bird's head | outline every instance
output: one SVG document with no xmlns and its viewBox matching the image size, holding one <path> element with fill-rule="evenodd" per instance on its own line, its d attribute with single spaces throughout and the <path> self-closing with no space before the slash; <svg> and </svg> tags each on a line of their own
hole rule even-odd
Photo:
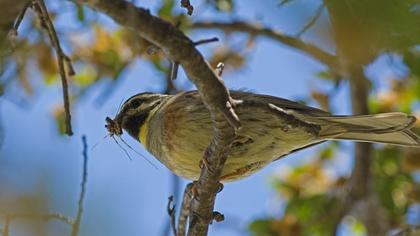
<svg viewBox="0 0 420 236">
<path fill-rule="evenodd" d="M 105 126 L 110 136 L 116 135 L 117 136 L 121 136 L 124 130 L 137 140 L 139 140 L 139 133 L 142 126 L 145 125 L 146 121 L 153 109 L 157 107 L 164 100 L 162 99 L 169 95 L 155 94 L 157 93 L 143 92 L 135 95 L 126 100 L 121 106 L 117 115 L 112 120 L 109 116 L 105 118 L 106 124 Z"/>
</svg>

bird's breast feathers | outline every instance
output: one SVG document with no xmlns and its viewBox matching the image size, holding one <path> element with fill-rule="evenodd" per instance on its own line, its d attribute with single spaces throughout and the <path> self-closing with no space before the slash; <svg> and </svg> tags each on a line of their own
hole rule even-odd
<svg viewBox="0 0 420 236">
<path fill-rule="evenodd" d="M 140 131 L 140 139 L 153 154 L 165 165 L 177 174 L 186 178 L 197 179 L 200 173 L 200 162 L 206 148 L 213 137 L 213 131 L 212 122 L 208 110 L 201 101 L 198 94 L 189 92 L 177 95 L 168 100 L 150 119 L 147 126 Z M 295 149 L 316 141 L 315 135 L 300 127 L 292 127 L 287 123 L 284 117 L 278 115 L 267 106 L 252 106 L 245 103 L 235 109 L 242 123 L 242 127 L 233 143 L 223 172 L 224 180 L 228 181 L 247 176 L 263 167 L 279 157 Z M 160 148 L 156 147 L 150 145 L 160 145 Z M 161 150 L 159 153 L 152 150 Z M 144 139 L 147 133 L 147 141 Z"/>
</svg>

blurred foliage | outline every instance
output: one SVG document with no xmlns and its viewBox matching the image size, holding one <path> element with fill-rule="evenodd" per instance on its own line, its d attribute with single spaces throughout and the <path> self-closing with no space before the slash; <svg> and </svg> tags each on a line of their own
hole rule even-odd
<svg viewBox="0 0 420 236">
<path fill-rule="evenodd" d="M 328 28 L 332 35 L 335 50 L 344 64 L 354 64 L 366 67 L 382 55 L 390 55 L 400 58 L 404 71 L 403 75 L 395 78 L 380 78 L 389 82 L 387 86 L 371 93 L 369 104 L 372 113 L 395 111 L 402 111 L 415 114 L 420 118 L 420 0 L 325 0 L 324 4 L 329 19 L 322 21 L 322 27 Z M 123 72 L 139 59 L 147 61 L 166 80 L 170 71 L 170 62 L 159 49 L 130 30 L 99 21 L 98 13 L 76 4 L 66 3 L 54 3 L 59 6 L 51 10 L 56 22 L 63 21 L 63 12 L 60 4 L 72 5 L 70 11 L 74 12 L 72 21 L 77 22 L 78 31 L 60 23 L 59 34 L 66 52 L 71 58 L 78 72 L 70 80 L 73 107 L 85 92 L 99 84 L 107 85 L 98 97 L 100 101 L 106 100 L 123 76 Z M 327 168 L 340 158 L 338 154 L 341 148 L 337 143 L 333 142 L 320 149 L 311 162 L 290 168 L 272 179 L 272 186 L 285 206 L 284 211 L 279 208 L 280 216 L 255 219 L 249 226 L 249 230 L 256 235 L 333 235 L 336 226 L 332 219 L 336 213 L 337 192 L 342 190 L 350 177 L 333 173 Z M 12 54 L 6 58 L 2 58 L 0 68 L 8 68 L 1 72 L 0 81 L 0 95 L 6 96 L 14 91 L 12 88 L 16 83 L 27 97 L 31 97 L 39 90 L 59 84 L 59 79 L 56 58 L 46 34 L 32 14 L 28 13 Z M 376 194 L 390 219 L 393 228 L 401 228 L 410 223 L 407 215 L 409 207 L 420 204 L 420 185 L 418 175 L 420 171 L 420 150 L 385 146 L 380 146 L 376 149 L 373 168 Z M 245 67 L 250 54 L 254 48 L 256 35 L 245 35 L 239 43 L 232 32 L 224 32 L 224 39 L 214 44 L 207 59 L 214 67 L 220 62 L 224 62 L 227 71 L 237 71 Z M 324 88 L 314 88 L 305 101 L 314 100 L 323 110 L 335 111 L 331 105 L 337 91 L 341 89 L 344 80 L 334 72 L 337 68 L 326 68 L 314 76 L 320 84 L 330 85 L 333 89 L 327 92 Z M 179 1 L 171 0 L 161 0 L 158 9 L 152 12 L 175 25 L 188 34 L 193 30 L 188 27 L 194 19 L 186 16 L 185 10 L 179 7 Z M 233 18 L 239 1 L 227 0 L 203 0 L 202 5 Z M 347 215 L 341 223 L 349 227 L 354 234 L 365 234 L 365 228 L 355 216 Z M 51 109 L 60 133 L 64 130 L 64 116 L 60 100 Z M 298 0 L 276 0 L 276 7 L 286 8 L 294 4 L 303 4 Z M 166 92 L 181 91 L 168 79 Z M 42 86 L 33 75 L 36 70 L 42 75 Z M 196 9 L 192 15 L 200 13 Z M 396 65 L 388 65 L 391 70 Z M 415 128 L 420 129 L 419 121 Z"/>
<path fill-rule="evenodd" d="M 212 5 L 213 7 L 219 11 L 230 12 L 231 12 L 234 10 L 235 2 L 232 0 L 206 0 L 208 4 Z"/>
<path fill-rule="evenodd" d="M 39 185 L 37 189 L 30 193 L 18 193 L 12 198 L 7 198 L 8 193 L 13 192 L 20 192 L 16 189 L 13 189 L 13 186 L 4 185 L 0 185 L 1 188 L 6 194 L 0 197 L 0 235 L 4 235 L 5 231 L 4 229 L 6 225 L 6 217 L 10 217 L 10 226 L 9 224 L 10 235 L 45 235 L 47 231 L 47 225 L 45 220 L 35 217 L 35 216 L 43 214 L 48 211 L 48 197 L 42 191 L 44 183 L 38 183 Z"/>
<path fill-rule="evenodd" d="M 257 235 L 333 235 L 335 225 L 332 219 L 335 213 L 337 200 L 335 192 L 343 186 L 346 178 L 332 175 L 325 167 L 335 158 L 335 152 L 339 146 L 333 141 L 316 155 L 311 162 L 288 169 L 282 169 L 280 173 L 272 180 L 273 187 L 279 195 L 287 203 L 284 210 L 283 216 L 279 219 L 274 218 L 254 221 L 250 226 L 250 230 Z"/>
<path fill-rule="evenodd" d="M 386 87 L 371 93 L 369 104 L 372 113 L 399 111 L 415 114 L 420 118 L 420 55 L 419 51 L 420 41 L 420 1 L 407 0 L 399 1 L 386 0 L 370 1 L 346 0 L 348 1 L 330 0 L 325 2 L 331 22 L 331 29 L 338 55 L 349 64 L 366 66 L 374 62 L 378 57 L 388 54 L 402 59 L 402 63 L 388 64 L 390 70 L 403 67 L 403 73 L 398 70 L 395 74 L 404 74 L 391 78 L 380 78 L 389 83 Z M 342 191 L 350 176 L 329 175 L 325 166 L 336 158 L 339 147 L 331 144 L 318 151 L 318 158 L 314 158 L 312 162 L 297 166 L 286 171 L 281 168 L 277 177 L 273 179 L 273 186 L 285 206 L 284 212 L 279 209 L 282 217 L 272 217 L 257 219 L 249 225 L 249 230 L 256 235 L 270 236 L 279 235 L 285 236 L 292 235 L 334 235 L 335 231 L 334 217 L 337 200 L 335 196 L 337 191 Z M 409 208 L 419 204 L 420 197 L 420 180 L 417 176 L 420 172 L 420 150 L 412 148 L 403 148 L 387 146 L 379 146 L 375 151 L 373 170 L 375 191 L 391 222 L 391 228 L 397 229 L 409 224 L 420 224 L 409 220 L 408 213 Z M 335 93 L 324 89 L 314 89 L 310 95 L 323 110 L 331 110 L 330 104 L 333 99 Z M 347 225 L 353 235 L 366 234 L 366 229 L 356 217 L 349 215 L 344 218 L 341 224 Z M 331 67 L 317 75 L 323 84 L 329 83 L 337 90 L 343 79 L 331 72 Z M 279 2 L 281 7 L 286 7 L 299 1 L 284 0 Z M 416 131 L 420 131 L 420 122 L 415 123 Z M 356 209 L 348 213 L 357 215 Z M 418 211 L 414 215 L 420 215 Z"/>
<path fill-rule="evenodd" d="M 416 26 L 420 25 L 420 9 L 418 0 L 402 0 L 398 1 L 390 0 L 347 0 L 344 2 L 340 0 L 330 0 L 325 2 L 328 10 L 333 27 L 337 48 L 347 59 L 354 63 L 365 65 L 372 62 L 378 55 L 384 52 L 395 52 L 402 53 L 412 48 L 420 43 L 420 28 Z"/>
</svg>

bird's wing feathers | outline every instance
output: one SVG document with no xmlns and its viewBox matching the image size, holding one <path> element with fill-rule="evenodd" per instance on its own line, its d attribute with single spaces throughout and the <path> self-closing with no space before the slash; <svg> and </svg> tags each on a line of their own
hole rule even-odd
<svg viewBox="0 0 420 236">
<path fill-rule="evenodd" d="M 327 116 L 331 115 L 331 114 L 325 111 L 312 107 L 282 98 L 266 95 L 256 94 L 252 94 L 247 92 L 237 91 L 230 91 L 232 98 L 240 100 L 257 100 L 261 102 L 264 102 L 268 104 L 272 104 L 280 108 L 288 110 L 289 109 L 297 112 L 298 113 L 304 113 L 313 116 Z"/>
</svg>

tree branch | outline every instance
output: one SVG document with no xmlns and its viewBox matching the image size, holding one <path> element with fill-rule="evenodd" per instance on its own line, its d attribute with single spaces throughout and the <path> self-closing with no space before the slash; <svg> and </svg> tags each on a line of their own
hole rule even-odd
<svg viewBox="0 0 420 236">
<path fill-rule="evenodd" d="M 70 103 L 68 87 L 68 75 L 74 75 L 74 71 L 71 62 L 70 58 L 64 53 L 61 47 L 60 42 L 49 14 L 45 4 L 43 0 L 36 0 L 34 6 L 35 11 L 40 19 L 42 25 L 48 33 L 51 43 L 54 48 L 56 52 L 58 64 L 59 72 L 61 78 L 63 94 L 63 98 L 65 117 L 65 133 L 70 136 L 73 134 L 71 123 Z"/>
<path fill-rule="evenodd" d="M 340 223 L 344 216 L 351 211 L 362 221 L 368 231 L 368 235 L 385 235 L 389 228 L 388 220 L 384 211 L 377 198 L 374 188 L 374 180 L 372 175 L 373 149 L 373 145 L 366 143 L 355 143 L 355 163 L 350 177 L 345 187 L 346 191 L 340 192 L 337 197 L 339 202 L 335 208 L 331 220 L 335 228 L 334 230 L 336 235 Z M 362 65 L 346 65 L 348 73 L 346 79 L 349 79 L 352 104 L 353 114 L 358 115 L 369 114 L 368 104 L 369 88 L 368 81 L 364 74 Z"/>
<path fill-rule="evenodd" d="M 189 211 L 192 198 L 191 189 L 192 191 L 193 184 L 191 183 L 186 186 L 184 191 L 183 198 L 181 205 L 180 211 L 178 219 L 178 235 L 176 236 L 185 236 L 186 232 L 186 225 L 187 221 L 190 211 Z"/>
<path fill-rule="evenodd" d="M 176 222 L 175 209 L 176 205 L 173 203 L 174 199 L 174 197 L 172 194 L 168 199 L 167 208 L 167 212 L 169 216 L 170 220 L 170 227 L 172 230 L 173 236 L 177 236 Z"/>
<path fill-rule="evenodd" d="M 394 234 L 391 235 L 394 236 L 412 236 L 419 235 L 420 233 L 420 225 L 415 225 L 413 226 L 409 226 L 404 229 L 403 229 L 399 231 Z"/>
<path fill-rule="evenodd" d="M 25 6 L 31 1 L 27 0 L 13 0 L 15 1 L 7 0 L 0 0 L 0 9 L 2 9 L 2 13 L 0 17 L 0 63 L 12 52 L 11 48 L 13 48 L 13 46 L 9 36 L 12 29 L 15 24 L 14 23 L 18 18 Z M 3 68 L 0 68 L 0 73 L 2 73 Z"/>
<path fill-rule="evenodd" d="M 379 202 L 374 189 L 374 181 L 372 172 L 373 154 L 374 150 L 372 144 L 366 143 L 355 143 L 355 164 L 349 182 L 350 192 L 348 196 L 353 199 L 353 202 L 357 201 L 361 201 L 360 214 L 360 218 L 367 230 L 368 235 L 385 235 L 389 229 L 389 223 L 383 208 L 382 207 Z M 353 113 L 356 115 L 360 115 L 369 114 L 368 102 L 369 90 L 369 83 L 364 73 L 362 66 L 353 65 L 348 68 L 350 79 L 349 77 Z"/>
<path fill-rule="evenodd" d="M 180 184 L 180 178 L 174 174 L 172 172 L 170 176 L 172 181 L 171 188 L 172 189 L 171 191 L 173 195 L 170 196 L 170 198 L 172 197 L 174 209 L 174 213 L 175 213 L 175 205 L 177 205 L 178 200 L 179 196 Z M 173 230 L 172 217 L 170 214 L 170 218 L 169 221 L 166 221 L 165 219 L 164 226 L 162 232 L 162 236 L 167 236 L 171 235 L 171 231 L 173 234 L 174 228 Z M 167 81 L 171 81 L 170 78 L 167 78 Z M 173 218 L 177 217 L 174 215 Z M 176 221 L 175 223 L 175 228 L 176 226 Z M 165 94 L 169 94 L 171 93 L 167 93 Z M 176 227 L 175 230 L 176 232 Z"/>
<path fill-rule="evenodd" d="M 10 236 L 10 225 L 13 220 L 20 219 L 35 219 L 47 221 L 53 220 L 57 220 L 71 226 L 71 236 L 77 236 L 79 232 L 82 214 L 83 214 L 83 206 L 84 198 L 86 190 L 88 165 L 87 146 L 86 137 L 82 135 L 83 149 L 83 171 L 81 185 L 81 189 L 78 202 L 78 207 L 76 219 L 74 221 L 70 218 L 59 213 L 39 213 L 35 212 L 23 213 L 8 213 L 0 211 L 0 214 L 4 215 L 4 220 L 3 227 L 0 231 L 0 234 L 4 236 Z"/>
<path fill-rule="evenodd" d="M 333 220 L 334 221 L 336 230 L 343 217 L 356 207 L 355 212 L 366 228 L 368 235 L 385 235 L 390 228 L 390 222 L 384 209 L 380 204 L 374 188 L 374 177 L 372 171 L 373 154 L 374 150 L 372 145 L 367 143 L 355 143 L 355 163 L 350 178 L 347 182 L 346 186 L 348 191 L 341 202 L 341 205 L 337 207 L 340 211 Z M 330 20 L 335 37 L 337 55 L 339 59 L 341 68 L 343 69 L 341 76 L 349 81 L 353 114 L 357 115 L 364 114 L 369 114 L 368 102 L 369 90 L 369 82 L 364 73 L 364 64 L 360 60 L 351 53 L 355 48 L 346 40 L 354 35 L 342 27 L 344 22 L 348 22 L 353 15 L 350 8 L 346 9 L 341 6 L 337 10 L 337 6 L 328 1 L 324 1 L 328 11 Z"/>
<path fill-rule="evenodd" d="M 314 25 L 322 14 L 322 13 L 324 9 L 324 5 L 322 3 L 317 9 L 315 12 L 314 16 L 312 16 L 309 20 L 304 26 L 296 35 L 297 38 L 301 37 L 302 35 Z"/>
<path fill-rule="evenodd" d="M 0 230 L 0 235 L 5 236 L 10 236 L 10 227 L 13 220 L 26 219 L 33 219 L 46 221 L 55 220 L 71 225 L 74 222 L 70 218 L 63 215 L 59 213 L 44 213 L 46 214 L 40 213 L 5 213 L 1 212 L 4 216 L 3 228 L 1 229 Z"/>
<path fill-rule="evenodd" d="M 305 53 L 313 58 L 326 65 L 333 69 L 338 70 L 338 64 L 337 57 L 312 44 L 304 42 L 297 38 L 283 34 L 283 33 L 276 31 L 272 29 L 253 24 L 250 24 L 246 22 L 237 21 L 237 22 L 226 23 L 224 22 L 196 22 L 191 25 L 192 28 L 197 29 L 219 29 L 228 32 L 240 32 L 247 33 L 253 35 L 260 36 L 264 36 L 272 39 Z"/>
<path fill-rule="evenodd" d="M 86 187 L 88 174 L 88 160 L 87 149 L 88 151 L 86 136 L 83 135 L 82 137 L 83 149 L 83 153 L 82 151 L 83 157 L 83 166 L 81 186 L 81 190 L 79 196 L 78 204 L 78 208 L 76 218 L 73 224 L 72 225 L 71 236 L 77 236 L 79 232 L 81 220 L 83 213 L 83 205 L 86 191 Z"/>
<path fill-rule="evenodd" d="M 15 21 L 11 30 L 13 37 L 16 37 L 18 34 L 18 29 L 25 15 L 27 9 L 31 6 L 31 2 L 27 2 L 21 10 Z"/>
<path fill-rule="evenodd" d="M 369 186 L 371 182 L 371 173 L 372 151 L 373 153 L 372 145 L 367 143 L 357 143 L 355 146 L 355 165 L 352 174 L 350 178 L 351 193 L 352 197 L 356 200 L 366 196 L 369 190 Z M 369 90 L 368 86 L 368 82 L 364 74 L 362 66 L 354 66 L 353 68 L 349 68 L 349 79 L 353 114 L 356 115 L 364 115 L 369 114 L 368 101 Z"/>
<path fill-rule="evenodd" d="M 5 217 L 10 219 L 10 221 L 20 219 L 36 219 L 48 221 L 51 220 L 56 220 L 62 222 L 66 224 L 72 224 L 73 222 L 73 220 L 68 217 L 63 215 L 64 214 L 56 213 L 44 213 L 46 214 L 38 213 L 5 213 Z"/>
<path fill-rule="evenodd" d="M 199 200 L 194 200 L 190 207 L 192 212 L 189 230 L 189 235 L 206 235 L 213 215 L 213 209 L 220 178 L 230 145 L 235 136 L 235 129 L 240 128 L 240 122 L 233 109 L 235 102 L 230 96 L 228 91 L 220 78 L 216 75 L 214 71 L 195 47 L 194 43 L 178 29 L 169 23 L 157 17 L 151 15 L 149 11 L 145 9 L 137 7 L 131 3 L 123 0 L 115 0 L 111 1 L 99 0 L 76 0 L 76 2 L 89 5 L 91 7 L 108 15 L 118 23 L 132 29 L 142 37 L 151 42 L 161 49 L 173 61 L 177 62 L 182 65 L 188 77 L 197 87 L 201 97 L 204 103 L 209 110 L 214 126 L 214 138 L 208 148 L 208 168 L 203 168 L 199 179 L 196 185 L 197 191 L 199 195 Z"/>
</svg>

